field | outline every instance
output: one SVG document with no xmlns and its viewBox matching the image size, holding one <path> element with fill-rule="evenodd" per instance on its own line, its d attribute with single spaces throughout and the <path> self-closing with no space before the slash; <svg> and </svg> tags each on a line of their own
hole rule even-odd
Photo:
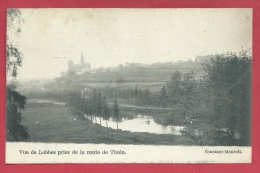
<svg viewBox="0 0 260 173">
<path fill-rule="evenodd" d="M 131 87 L 134 88 L 135 88 L 137 85 L 139 89 L 143 89 L 144 90 L 148 88 L 151 92 L 159 92 L 161 89 L 166 83 L 167 82 L 141 82 L 123 83 L 95 83 L 87 82 L 82 85 L 90 89 L 94 89 L 115 88 L 122 89 Z"/>
<path fill-rule="evenodd" d="M 189 140 L 182 136 L 166 135 L 161 135 L 146 133 L 135 133 L 127 131 L 117 130 L 119 131 L 110 128 L 106 128 L 96 124 L 93 124 L 88 120 L 83 117 L 83 115 L 75 115 L 71 112 L 69 108 L 65 106 L 56 105 L 44 103 L 36 103 L 28 102 L 25 109 L 22 113 L 23 119 L 22 124 L 28 127 L 28 130 L 30 137 L 27 142 L 48 142 L 71 143 L 95 143 L 118 144 L 142 144 L 165 145 L 192 145 L 193 143 Z"/>
</svg>

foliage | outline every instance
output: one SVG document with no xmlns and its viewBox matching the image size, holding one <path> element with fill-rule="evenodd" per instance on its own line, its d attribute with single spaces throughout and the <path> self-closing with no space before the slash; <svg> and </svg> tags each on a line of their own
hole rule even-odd
<svg viewBox="0 0 260 173">
<path fill-rule="evenodd" d="M 182 77 L 180 72 L 179 71 L 175 71 L 172 76 L 170 81 L 167 85 L 167 89 L 170 103 L 172 104 L 176 104 L 181 98 L 181 81 Z"/>
<path fill-rule="evenodd" d="M 212 60 L 203 65 L 205 73 L 201 78 L 196 80 L 193 72 L 182 74 L 177 71 L 172 75 L 171 79 L 166 86 L 162 87 L 159 97 L 159 104 L 163 107 L 172 107 L 174 110 L 172 114 L 165 115 L 159 118 L 157 116 L 156 121 L 161 123 L 174 125 L 179 124 L 187 124 L 187 126 L 183 132 L 183 134 L 191 139 L 196 143 L 200 145 L 251 145 L 251 64 L 252 58 L 248 55 L 246 51 L 242 50 L 237 57 L 237 55 L 229 52 L 225 55 L 223 54 L 210 59 Z"/>
<path fill-rule="evenodd" d="M 11 77 L 12 76 L 13 78 L 17 77 L 17 68 L 18 66 L 21 67 L 22 63 L 23 54 L 19 51 L 19 49 L 17 45 L 17 41 L 20 33 L 21 33 L 21 30 L 20 25 L 23 20 L 21 16 L 21 12 L 17 9 L 8 9 L 7 14 L 7 29 L 8 33 L 7 36 L 7 56 L 6 54 L 7 62 L 7 71 Z"/>
<path fill-rule="evenodd" d="M 118 122 L 122 121 L 121 120 L 121 117 L 119 113 L 119 108 L 118 104 L 116 100 L 114 100 L 113 111 L 113 115 L 112 116 L 113 120 L 117 122 L 117 130 L 118 128 Z"/>
<path fill-rule="evenodd" d="M 6 136 L 8 141 L 20 141 L 28 138 L 29 137 L 27 128 L 20 124 L 22 119 L 21 112 L 22 108 L 23 110 L 26 103 L 26 97 L 21 95 L 17 92 L 12 89 L 12 88 L 8 86 L 7 89 L 7 131 Z"/>
<path fill-rule="evenodd" d="M 102 104 L 103 105 L 102 108 L 102 115 L 100 116 L 102 116 L 105 121 L 106 119 L 106 125 L 107 123 L 107 122 L 110 118 L 111 114 L 110 116 L 110 112 L 109 109 L 107 105 L 106 97 L 103 97 Z"/>
<path fill-rule="evenodd" d="M 242 51 L 239 57 L 235 55 L 230 54 L 223 58 L 218 57 L 216 60 L 212 60 L 212 65 L 206 65 L 205 69 L 208 74 L 206 79 L 208 83 L 210 89 L 213 90 L 212 101 L 214 105 L 214 111 L 211 118 L 211 123 L 215 126 L 214 130 L 217 134 L 218 142 L 224 142 L 224 144 L 235 145 L 233 144 L 247 145 L 251 144 L 251 81 L 251 57 L 247 56 L 246 52 Z"/>
<path fill-rule="evenodd" d="M 27 128 L 22 125 L 21 124 L 22 117 L 21 114 L 21 109 L 23 109 L 25 105 L 26 101 L 26 97 L 18 93 L 15 89 L 15 87 L 13 83 L 12 84 L 7 86 L 7 96 L 6 100 L 7 104 L 6 106 L 7 110 L 6 118 L 7 117 L 7 126 L 7 131 L 6 135 L 8 141 L 20 141 L 29 138 Z M 14 80 L 17 76 L 17 69 L 22 65 L 22 61 L 23 55 L 19 50 L 17 45 L 14 44 L 16 44 L 14 39 L 18 39 L 14 36 L 18 36 L 18 35 L 21 31 L 20 27 L 20 23 L 22 20 L 21 16 L 21 12 L 17 9 L 9 9 L 7 12 L 7 32 L 8 30 L 7 39 L 7 52 L 6 56 L 7 60 L 6 66 L 7 64 L 7 76 L 10 75 Z"/>
<path fill-rule="evenodd" d="M 160 94 L 159 105 L 160 105 L 164 108 L 165 108 L 168 102 L 168 98 L 166 88 L 164 87 L 162 87 Z"/>
<path fill-rule="evenodd" d="M 212 108 L 207 110 L 206 115 L 203 115 L 200 111 L 200 116 L 196 117 L 195 121 L 187 128 L 185 134 L 193 137 L 200 144 L 231 145 L 251 145 L 251 64 L 252 58 L 246 54 L 246 53 L 243 49 L 239 56 L 232 54 L 228 54 L 223 57 L 218 56 L 216 59 L 212 59 L 210 63 L 204 65 L 206 73 L 202 80 L 203 84 L 203 95 L 208 97 L 207 102 L 203 99 L 199 99 L 206 104 L 208 107 Z"/>
</svg>

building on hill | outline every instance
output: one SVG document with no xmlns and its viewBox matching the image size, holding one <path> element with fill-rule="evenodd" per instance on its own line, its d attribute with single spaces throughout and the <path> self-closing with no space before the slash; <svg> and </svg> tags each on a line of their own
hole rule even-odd
<svg viewBox="0 0 260 173">
<path fill-rule="evenodd" d="M 198 56 L 198 54 L 195 58 L 195 62 L 200 63 L 210 62 L 212 58 L 213 59 L 214 59 L 218 56 L 223 57 L 224 55 L 225 54 L 221 54 L 219 55 L 208 55 Z"/>
<path fill-rule="evenodd" d="M 74 62 L 72 60 L 68 61 L 68 71 L 69 73 L 74 72 L 79 75 L 80 74 L 87 73 L 85 72 L 90 72 L 91 70 L 91 65 L 89 63 L 85 62 L 84 57 L 82 52 L 81 51 L 81 56 L 80 63 L 78 64 L 74 64 Z"/>
</svg>

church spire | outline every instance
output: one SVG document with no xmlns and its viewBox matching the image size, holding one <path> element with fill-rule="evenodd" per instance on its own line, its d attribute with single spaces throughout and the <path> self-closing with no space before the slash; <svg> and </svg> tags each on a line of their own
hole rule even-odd
<svg viewBox="0 0 260 173">
<path fill-rule="evenodd" d="M 81 61 L 80 59 L 81 64 L 84 64 L 85 62 L 84 57 L 82 51 L 81 52 Z"/>
</svg>

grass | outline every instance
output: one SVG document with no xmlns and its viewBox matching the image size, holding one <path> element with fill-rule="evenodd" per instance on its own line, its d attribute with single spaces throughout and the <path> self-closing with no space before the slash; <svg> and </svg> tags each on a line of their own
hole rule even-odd
<svg viewBox="0 0 260 173">
<path fill-rule="evenodd" d="M 166 114 L 169 114 L 170 112 L 170 110 L 164 109 L 143 109 L 131 107 L 123 107 L 119 105 L 119 108 L 121 112 L 127 112 L 138 115 L 139 114 L 144 115 L 159 116 Z"/>
<path fill-rule="evenodd" d="M 154 134 L 146 133 L 141 133 L 118 130 L 119 131 L 109 128 L 103 127 L 97 124 L 93 124 L 88 120 L 83 117 L 83 115 L 76 115 L 72 113 L 68 107 L 50 104 L 38 103 L 27 103 L 25 110 L 22 113 L 23 119 L 22 124 L 28 127 L 30 138 L 27 142 L 48 142 L 71 143 L 91 143 L 98 144 L 96 143 L 115 144 L 139 144 L 162 145 L 194 145 L 191 141 L 183 136 L 165 135 Z"/>
</svg>

